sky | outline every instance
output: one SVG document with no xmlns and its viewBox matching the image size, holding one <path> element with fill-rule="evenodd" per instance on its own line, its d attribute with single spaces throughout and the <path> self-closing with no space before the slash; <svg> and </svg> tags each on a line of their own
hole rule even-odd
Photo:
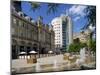
<svg viewBox="0 0 100 75">
<path fill-rule="evenodd" d="M 27 2 L 22 2 L 22 10 L 25 14 L 29 16 L 34 20 L 36 21 L 40 15 L 41 16 L 43 17 L 43 22 L 44 24 L 48 24 L 52 22 L 51 21 L 56 17 L 58 17 L 62 14 L 65 14 L 70 16 L 72 18 L 73 28 L 74 33 L 80 32 L 81 28 L 86 24 L 87 20 L 85 16 L 87 14 L 83 11 L 85 10 L 87 6 L 85 5 L 80 5 L 66 4 L 60 4 L 60 6 L 58 8 L 56 13 L 53 13 L 47 14 L 47 8 L 48 10 L 47 5 L 46 3 L 41 3 L 41 8 L 35 11 L 34 12 L 31 8 L 31 5 Z"/>
</svg>

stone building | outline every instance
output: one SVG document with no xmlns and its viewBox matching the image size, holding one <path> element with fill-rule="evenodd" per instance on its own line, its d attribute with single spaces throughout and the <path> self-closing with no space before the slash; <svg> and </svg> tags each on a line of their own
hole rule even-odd
<svg viewBox="0 0 100 75">
<path fill-rule="evenodd" d="M 88 30 L 83 31 L 78 33 L 74 33 L 74 34 L 73 38 L 75 42 L 77 40 L 79 42 L 83 43 L 87 43 L 88 39 L 89 41 L 90 34 Z"/>
<path fill-rule="evenodd" d="M 40 16 L 36 22 L 31 18 L 25 14 L 21 11 L 16 10 L 16 7 L 15 9 L 13 5 L 11 11 L 11 44 L 12 58 L 15 59 L 17 58 L 20 52 L 26 52 L 27 54 L 31 51 L 34 50 L 38 52 L 39 53 L 48 53 L 49 50 L 54 50 L 54 32 L 51 26 L 50 28 L 49 25 L 47 25 L 43 24 L 42 20 L 42 16 L 41 18 Z"/>
</svg>

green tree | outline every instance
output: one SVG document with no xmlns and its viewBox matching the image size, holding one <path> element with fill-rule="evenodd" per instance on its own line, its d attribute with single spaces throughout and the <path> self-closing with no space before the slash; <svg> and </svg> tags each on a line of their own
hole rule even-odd
<svg viewBox="0 0 100 75">
<path fill-rule="evenodd" d="M 91 39 L 89 39 L 88 44 L 90 50 L 94 52 L 96 52 L 96 41 Z"/>
<path fill-rule="evenodd" d="M 81 29 L 87 30 L 85 29 L 89 29 L 89 26 L 92 25 L 94 27 L 96 27 L 96 6 L 87 6 L 86 10 L 85 8 L 86 15 L 87 16 L 85 16 L 88 21 L 87 20 L 87 24 Z M 91 53 L 92 50 L 96 51 L 96 41 L 94 42 L 92 38 L 93 34 L 97 33 L 96 32 L 96 30 L 92 31 L 91 30 L 89 37 L 89 39 L 87 43 L 88 47 L 88 49 Z"/>
<path fill-rule="evenodd" d="M 67 51 L 72 52 L 79 52 L 81 48 L 86 47 L 87 47 L 86 43 L 74 43 L 69 46 L 69 50 Z"/>
<path fill-rule="evenodd" d="M 94 52 L 96 52 L 96 41 L 92 41 L 91 50 Z"/>
</svg>

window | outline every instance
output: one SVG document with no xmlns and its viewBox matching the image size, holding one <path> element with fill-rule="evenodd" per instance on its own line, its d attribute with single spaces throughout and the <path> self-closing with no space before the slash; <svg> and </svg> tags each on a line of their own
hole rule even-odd
<svg viewBox="0 0 100 75">
<path fill-rule="evenodd" d="M 24 35 L 25 34 L 21 33 L 21 37 L 24 37 Z"/>
<path fill-rule="evenodd" d="M 17 22 L 15 18 L 13 18 L 13 23 L 16 24 L 16 22 Z"/>
<path fill-rule="evenodd" d="M 23 24 L 22 26 L 25 27 L 25 23 L 23 21 L 22 25 Z"/>
<path fill-rule="evenodd" d="M 21 26 L 22 24 L 22 22 L 20 20 L 18 25 Z"/>
</svg>

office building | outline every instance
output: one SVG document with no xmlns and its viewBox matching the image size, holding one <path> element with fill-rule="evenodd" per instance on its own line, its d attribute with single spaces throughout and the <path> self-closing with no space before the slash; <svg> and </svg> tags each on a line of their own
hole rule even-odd
<svg viewBox="0 0 100 75">
<path fill-rule="evenodd" d="M 53 29 L 55 33 L 55 48 L 59 50 L 60 49 L 61 49 L 66 51 L 68 47 L 72 42 L 73 44 L 73 30 L 72 21 L 70 17 L 63 14 L 59 17 L 57 17 L 53 19 L 51 23 L 53 27 Z"/>
</svg>

